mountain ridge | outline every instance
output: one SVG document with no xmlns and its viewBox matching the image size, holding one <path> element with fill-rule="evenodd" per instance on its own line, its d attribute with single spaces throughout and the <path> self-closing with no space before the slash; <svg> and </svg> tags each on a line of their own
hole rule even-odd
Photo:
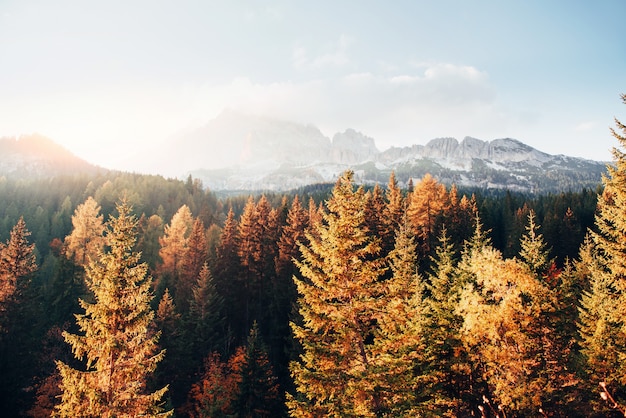
<svg viewBox="0 0 626 418">
<path fill-rule="evenodd" d="M 194 154 L 196 162 L 188 165 L 198 167 L 185 172 L 184 176 L 191 175 L 202 180 L 204 185 L 213 190 L 260 190 L 283 191 L 321 182 L 333 182 L 346 169 L 355 170 L 356 180 L 368 184 L 384 182 L 393 170 L 401 183 L 420 178 L 428 172 L 443 182 L 470 187 L 511 189 L 521 192 L 575 190 L 600 185 L 601 176 L 606 170 L 606 163 L 568 156 L 547 154 L 513 138 L 499 138 L 487 141 L 467 136 L 462 141 L 449 137 L 435 138 L 423 145 L 415 145 L 378 150 L 374 139 L 354 129 L 349 129 L 335 134 L 332 139 L 325 136 L 314 126 L 227 111 L 190 135 L 178 138 L 179 149 L 187 149 L 194 143 L 198 152 Z M 229 144 L 232 153 L 241 158 L 214 160 L 220 143 Z M 175 158 L 175 153 L 169 153 L 167 159 Z M 237 153 L 237 144 L 243 144 Z"/>
<path fill-rule="evenodd" d="M 410 180 L 416 181 L 428 172 L 444 184 L 487 189 L 507 189 L 524 192 L 576 191 L 585 188 L 597 188 L 606 169 L 606 163 L 561 155 L 546 154 L 514 138 L 500 138 L 487 141 L 467 136 L 460 141 L 450 137 L 435 138 L 426 143 L 378 150 L 374 139 L 354 129 L 347 129 L 328 138 L 316 126 L 227 111 L 203 126 L 173 138 L 163 147 L 152 149 L 134 161 L 145 165 L 132 171 L 156 174 L 183 179 L 191 176 L 202 181 L 204 186 L 215 191 L 287 191 L 318 183 L 332 183 L 346 170 L 355 171 L 355 180 L 364 184 L 385 183 L 393 171 L 401 186 L 407 186 Z M 77 157 L 50 139 L 35 134 L 16 137 L 0 138 L 0 176 L 41 177 L 80 172 L 93 173 L 104 170 Z"/>
<path fill-rule="evenodd" d="M 95 173 L 104 169 L 94 165 L 76 156 L 68 150 L 51 139 L 36 133 L 28 135 L 22 135 L 15 137 L 0 137 L 0 175 L 11 177 L 30 178 L 37 178 L 80 173 Z"/>
</svg>

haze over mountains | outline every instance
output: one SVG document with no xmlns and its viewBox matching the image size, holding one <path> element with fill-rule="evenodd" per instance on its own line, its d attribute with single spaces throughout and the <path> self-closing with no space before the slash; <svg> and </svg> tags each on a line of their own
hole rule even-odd
<svg viewBox="0 0 626 418">
<path fill-rule="evenodd" d="M 425 144 L 379 150 L 372 138 L 351 128 L 327 138 L 316 126 L 225 111 L 201 128 L 181 134 L 159 147 L 148 150 L 140 156 L 132 156 L 137 165 L 134 171 L 184 178 L 190 174 L 212 190 L 250 191 L 255 190 L 285 191 L 312 184 L 334 182 L 343 171 L 350 169 L 355 171 L 356 180 L 362 183 L 385 183 L 393 170 L 402 186 L 411 178 L 417 180 L 428 172 L 443 183 L 469 187 L 506 189 L 529 192 L 578 190 L 584 187 L 595 188 L 606 169 L 606 163 L 559 155 L 549 155 L 510 137 L 486 141 L 469 137 L 459 140 L 452 138 L 436 138 Z M 77 171 L 93 171 L 97 169 L 44 137 L 36 136 L 0 139 L 0 174 L 27 175 L 64 174 Z"/>
<path fill-rule="evenodd" d="M 364 183 L 385 182 L 393 170 L 401 183 L 411 178 L 419 178 L 428 172 L 444 183 L 483 188 L 507 188 L 520 191 L 547 191 L 577 189 L 596 186 L 606 168 L 606 163 L 559 155 L 552 155 L 542 152 L 514 139 L 505 138 L 488 141 L 467 137 L 460 141 L 454 138 L 433 139 L 425 145 L 415 145 L 408 147 L 395 147 L 382 151 L 377 148 L 374 139 L 353 129 L 348 129 L 329 138 L 314 126 L 257 116 L 246 115 L 233 111 L 225 111 L 201 128 L 176 137 L 151 160 L 153 166 L 145 168 L 152 172 L 166 173 L 166 169 L 186 167 L 184 174 L 180 170 L 166 174 L 200 178 L 206 186 L 214 190 L 287 190 L 315 183 L 334 182 L 338 175 L 347 169 L 355 170 L 357 180 Z"/>
</svg>

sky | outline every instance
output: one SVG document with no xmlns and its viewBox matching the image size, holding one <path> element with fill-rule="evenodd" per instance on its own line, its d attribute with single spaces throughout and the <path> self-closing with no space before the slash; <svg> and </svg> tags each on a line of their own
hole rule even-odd
<svg viewBox="0 0 626 418">
<path fill-rule="evenodd" d="M 626 108 L 619 95 L 626 92 L 626 37 L 623 32 L 626 2 L 622 0 L 428 1 L 320 0 L 316 1 L 158 0 L 56 1 L 0 0 L 0 137 L 36 133 L 47 136 L 87 161 L 109 168 L 133 170 L 129 157 L 161 144 L 180 133 L 202 126 L 227 108 L 317 126 L 328 138 L 350 127 L 374 138 L 379 149 L 425 143 L 436 137 L 515 138 L 544 152 L 611 161 L 610 149 L 618 143 L 609 133 L 615 117 L 626 122 Z"/>
</svg>

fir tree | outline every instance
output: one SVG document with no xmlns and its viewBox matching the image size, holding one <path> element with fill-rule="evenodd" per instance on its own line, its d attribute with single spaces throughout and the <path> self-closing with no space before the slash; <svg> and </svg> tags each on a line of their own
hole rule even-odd
<svg viewBox="0 0 626 418">
<path fill-rule="evenodd" d="M 60 361 L 56 362 L 62 377 L 62 396 L 56 412 L 57 416 L 66 417 L 82 416 L 86 417 L 169 416 L 172 412 L 163 412 L 159 405 L 167 389 L 163 388 L 151 393 L 146 393 L 147 380 L 165 354 L 157 350 L 158 333 L 153 335 L 150 330 L 154 319 L 154 312 L 150 309 L 151 292 L 151 279 L 147 274 L 147 265 L 139 262 L 140 255 L 132 250 L 136 239 L 136 220 L 127 204 L 123 202 L 117 205 L 118 216 L 109 220 L 105 234 L 106 249 L 88 265 L 86 273 L 87 285 L 93 293 L 94 302 L 79 301 L 86 313 L 75 316 L 81 334 L 63 333 L 64 337 L 78 360 L 86 361 L 86 370 L 78 370 Z"/>
</svg>

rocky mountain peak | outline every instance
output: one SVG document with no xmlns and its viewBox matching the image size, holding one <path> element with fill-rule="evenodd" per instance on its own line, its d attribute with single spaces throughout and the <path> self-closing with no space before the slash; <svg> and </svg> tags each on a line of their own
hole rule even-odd
<svg viewBox="0 0 626 418">
<path fill-rule="evenodd" d="M 342 133 L 335 134 L 332 140 L 332 158 L 333 162 L 345 164 L 357 164 L 369 161 L 373 161 L 380 152 L 376 147 L 374 139 L 352 129 L 348 129 Z"/>
</svg>

